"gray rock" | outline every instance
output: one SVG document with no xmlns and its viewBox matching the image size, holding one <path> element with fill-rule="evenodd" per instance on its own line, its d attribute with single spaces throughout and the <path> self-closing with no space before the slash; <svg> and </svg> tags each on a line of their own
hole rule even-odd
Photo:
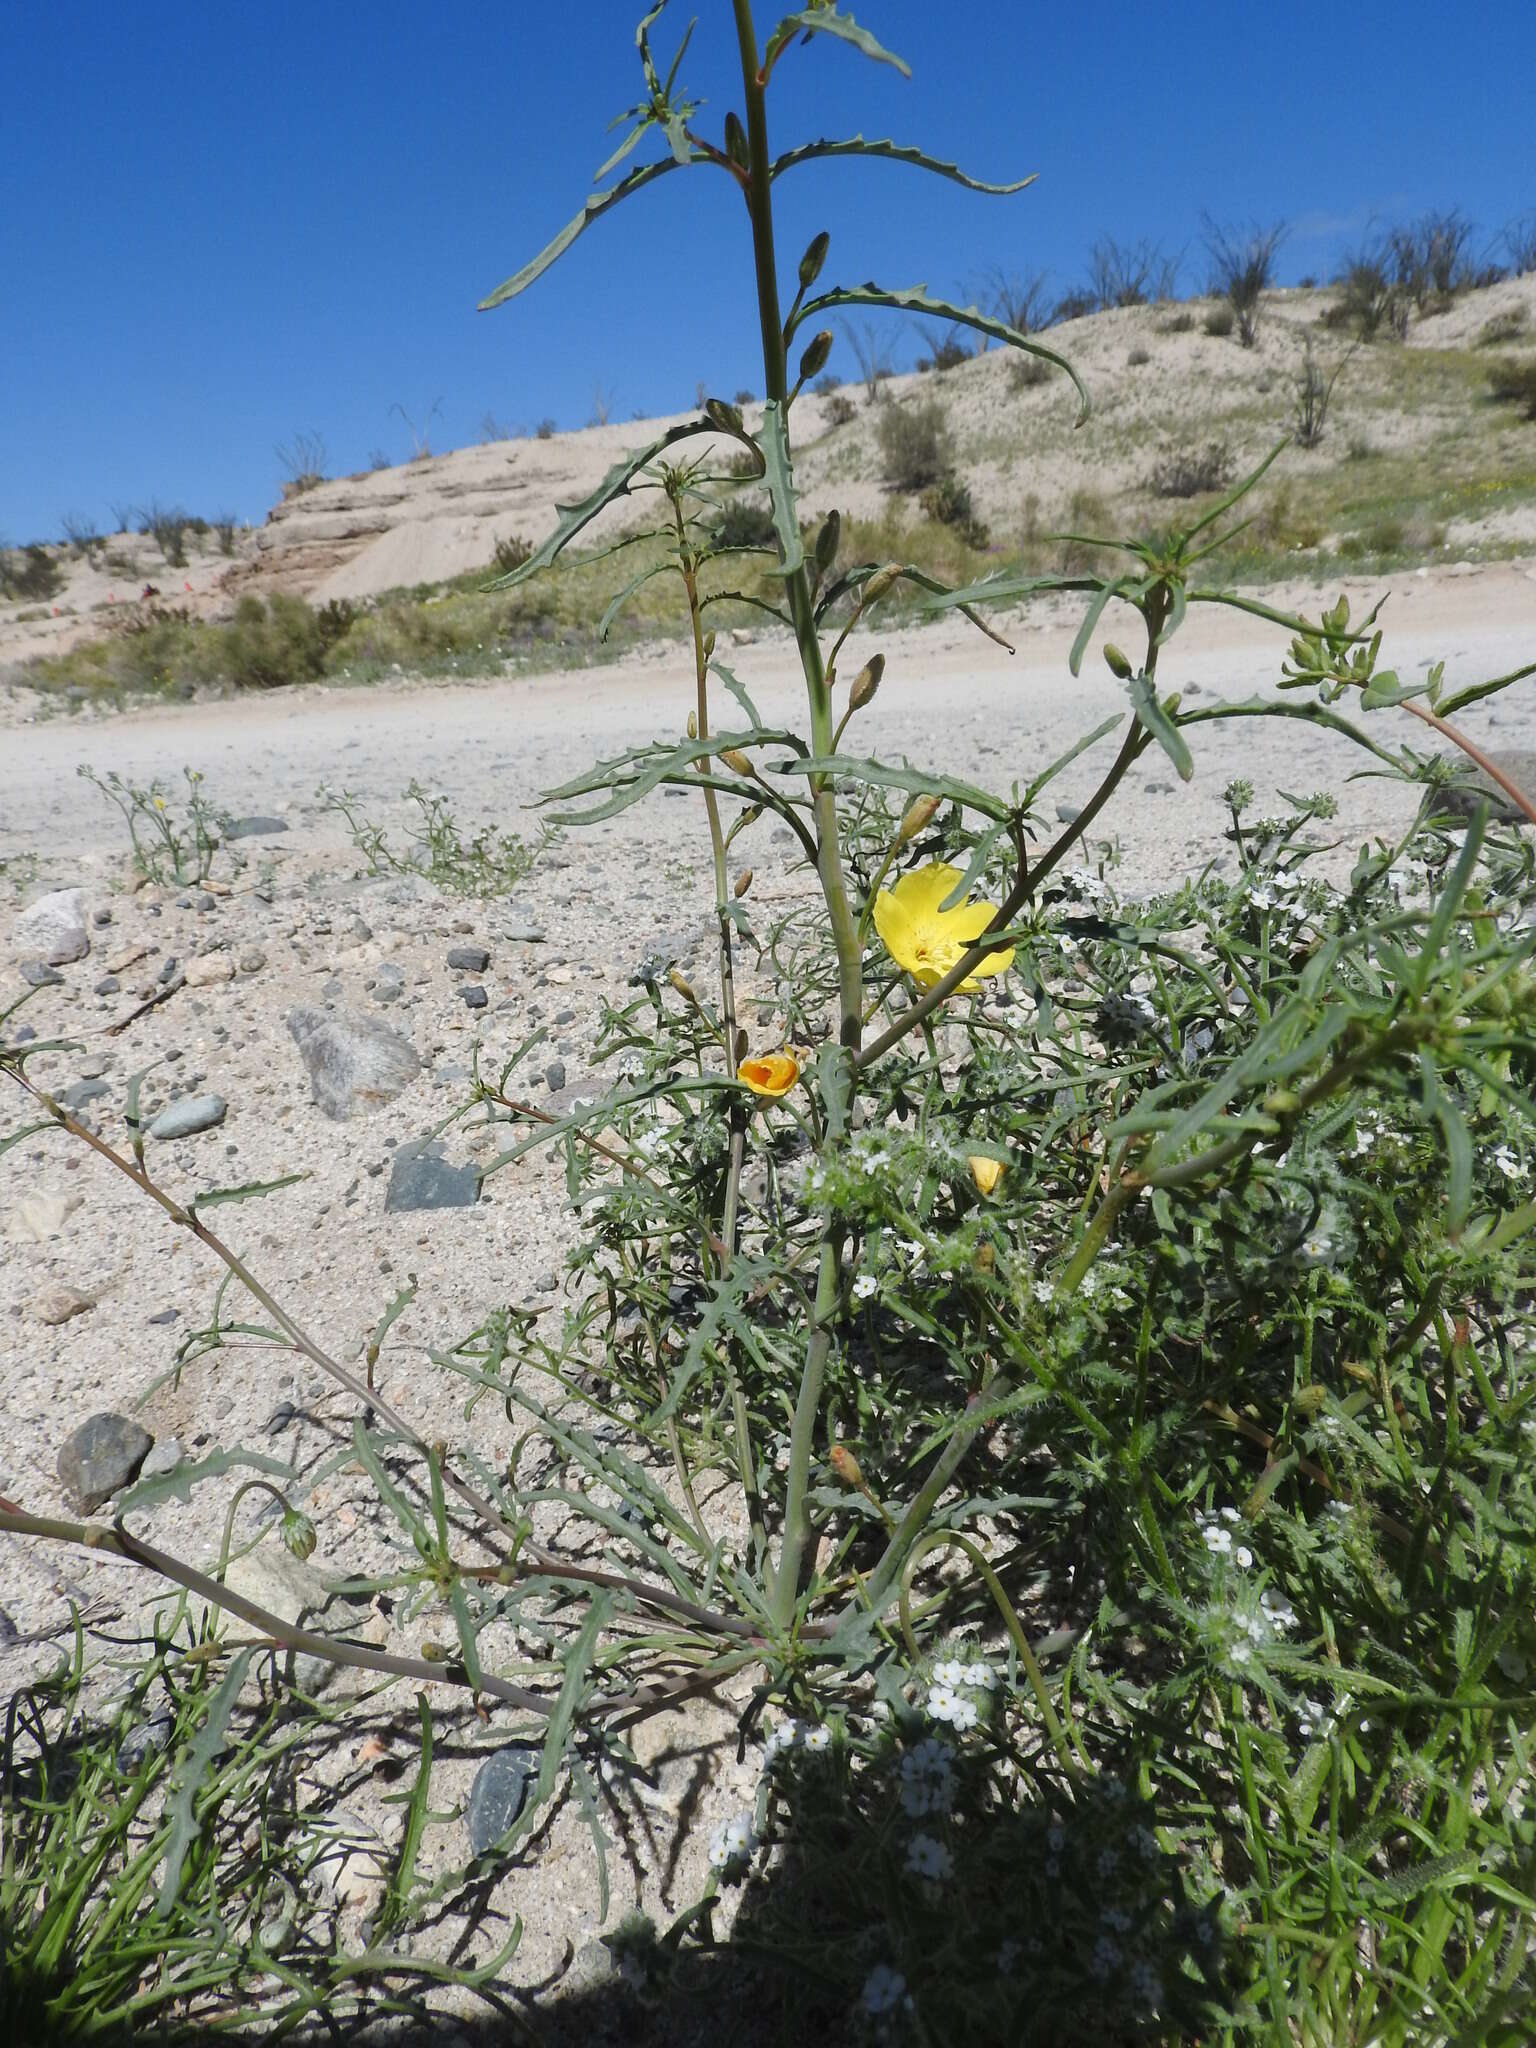
<svg viewBox="0 0 1536 2048">
<path fill-rule="evenodd" d="M 169 1326 L 179 1319 L 179 1311 L 176 1307 L 172 1306 L 155 1313 L 147 1319 L 150 1326 Z"/>
<path fill-rule="evenodd" d="M 1065 825 L 1069 825 L 1075 822 L 1082 812 L 1082 806 L 1062 802 L 1058 802 L 1055 807 L 1055 815 L 1058 822 Z"/>
<path fill-rule="evenodd" d="M 126 1775 L 133 1775 L 148 1758 L 163 1751 L 171 1740 L 175 1724 L 172 1713 L 161 1711 L 128 1731 L 118 1749 L 116 1759 L 118 1769 Z"/>
<path fill-rule="evenodd" d="M 230 840 L 258 836 L 270 836 L 285 833 L 291 828 L 283 818 L 260 815 L 253 815 L 243 818 L 230 820 L 224 827 L 224 838 Z"/>
<path fill-rule="evenodd" d="M 105 997 L 119 993 L 121 985 L 117 975 L 107 974 L 100 978 L 94 988 L 94 993 L 99 997 Z"/>
<path fill-rule="evenodd" d="M 109 926 L 113 921 L 113 912 L 110 907 L 104 906 L 93 910 L 91 921 L 94 926 L 98 928 Z"/>
<path fill-rule="evenodd" d="M 300 1412 L 292 1401 L 284 1400 L 277 1403 L 267 1423 L 266 1427 L 268 1435 L 277 1435 L 293 1424 Z"/>
<path fill-rule="evenodd" d="M 240 973 L 250 975 L 260 972 L 266 966 L 266 957 L 261 948 L 252 946 L 243 950 L 238 957 L 237 966 Z"/>
<path fill-rule="evenodd" d="M 1453 783 L 1433 792 L 1426 792 L 1423 808 L 1426 814 L 1448 815 L 1470 822 L 1479 803 L 1487 801 L 1494 819 L 1502 822 L 1529 825 L 1530 821 L 1495 782 L 1481 771 L 1470 769 Z M 1501 772 L 1528 795 L 1536 795 L 1536 751 L 1509 750 L 1492 756 Z"/>
<path fill-rule="evenodd" d="M 64 1105 L 71 1110 L 80 1110 L 92 1102 L 107 1096 L 110 1092 L 108 1085 L 99 1079 L 84 1079 L 73 1084 L 64 1091 L 62 1098 Z"/>
<path fill-rule="evenodd" d="M 514 924 L 506 928 L 503 935 L 508 941 L 535 944 L 544 943 L 546 935 L 542 929 L 532 924 Z"/>
<path fill-rule="evenodd" d="M 182 1098 L 170 1104 L 157 1115 L 148 1127 L 148 1135 L 155 1140 L 174 1140 L 202 1132 L 222 1124 L 229 1105 L 216 1093 L 199 1096 Z"/>
<path fill-rule="evenodd" d="M 464 1818 L 473 1854 L 484 1855 L 496 1845 L 513 1825 L 525 1804 L 529 1785 L 537 1774 L 540 1752 L 534 1744 L 514 1743 L 492 1753 L 480 1767 L 473 1782 Z"/>
<path fill-rule="evenodd" d="M 89 950 L 89 937 L 85 917 L 83 890 L 76 888 L 50 892 L 31 904 L 17 919 L 16 936 L 18 949 L 50 966 L 67 964 L 84 958 Z"/>
<path fill-rule="evenodd" d="M 101 1054 L 88 1054 L 79 1061 L 79 1072 L 82 1079 L 98 1079 L 108 1072 L 111 1063 L 109 1055 Z"/>
<path fill-rule="evenodd" d="M 137 1476 L 153 1444 L 153 1437 L 139 1424 L 115 1412 L 102 1412 L 89 1418 L 72 1433 L 59 1453 L 56 1471 L 67 1498 L 78 1513 L 90 1515 Z"/>
<path fill-rule="evenodd" d="M 308 1072 L 315 1101 L 326 1115 L 338 1121 L 378 1108 L 397 1097 L 419 1074 L 420 1062 L 410 1042 L 378 1020 L 352 1012 L 327 1013 L 303 1007 L 290 1013 L 287 1023 Z"/>
<path fill-rule="evenodd" d="M 476 983 L 460 987 L 459 993 L 462 1001 L 470 1010 L 481 1010 L 487 1008 L 488 998 L 485 989 Z"/>
<path fill-rule="evenodd" d="M 174 956 L 166 956 L 157 972 L 157 978 L 161 983 L 169 982 L 179 970 L 179 960 Z"/>
<path fill-rule="evenodd" d="M 19 964 L 19 974 L 28 985 L 37 988 L 62 984 L 63 977 L 43 961 L 35 959 L 24 959 Z"/>
<path fill-rule="evenodd" d="M 185 1455 L 184 1448 L 179 1439 L 172 1437 L 156 1443 L 145 1458 L 138 1475 L 141 1481 L 154 1479 L 174 1471 L 182 1462 Z"/>
<path fill-rule="evenodd" d="M 480 1168 L 472 1166 L 456 1167 L 445 1160 L 434 1146 L 421 1149 L 402 1149 L 395 1157 L 385 1200 L 385 1213 L 472 1207 L 478 1201 L 482 1176 Z"/>
<path fill-rule="evenodd" d="M 547 1086 L 551 1093 L 559 1093 L 566 1085 L 566 1070 L 563 1062 L 555 1059 L 547 1068 L 545 1077 Z"/>
<path fill-rule="evenodd" d="M 191 899 L 192 907 L 199 912 L 208 912 L 218 908 L 218 899 L 208 891 L 198 891 Z"/>
<path fill-rule="evenodd" d="M 576 1013 L 574 1009 L 568 1007 L 557 1011 L 553 1019 L 553 1023 L 557 1027 L 575 1021 Z"/>
<path fill-rule="evenodd" d="M 485 972 L 490 963 L 490 954 L 487 948 L 471 945 L 455 947 L 447 954 L 447 965 L 452 970 L 478 974 Z"/>
</svg>

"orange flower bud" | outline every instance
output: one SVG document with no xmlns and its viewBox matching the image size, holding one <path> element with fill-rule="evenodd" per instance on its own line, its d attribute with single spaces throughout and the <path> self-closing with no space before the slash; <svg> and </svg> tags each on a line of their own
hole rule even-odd
<svg viewBox="0 0 1536 2048">
<path fill-rule="evenodd" d="M 834 1474 L 843 1485 L 856 1489 L 862 1489 L 864 1482 L 860 1466 L 853 1454 L 845 1445 L 838 1443 L 832 1446 L 829 1455 L 829 1463 Z"/>
<path fill-rule="evenodd" d="M 902 818 L 898 843 L 904 845 L 924 830 L 941 806 L 942 799 L 935 795 L 923 795 L 915 799 Z"/>
</svg>

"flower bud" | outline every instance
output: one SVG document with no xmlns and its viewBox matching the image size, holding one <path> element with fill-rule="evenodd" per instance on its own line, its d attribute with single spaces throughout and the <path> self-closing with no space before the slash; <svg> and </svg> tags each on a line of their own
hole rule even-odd
<svg viewBox="0 0 1536 2048">
<path fill-rule="evenodd" d="M 690 711 L 686 723 L 687 737 L 691 740 L 698 738 L 698 725 L 696 712 Z"/>
<path fill-rule="evenodd" d="M 899 831 L 898 844 L 903 846 L 924 830 L 941 806 L 942 800 L 939 796 L 928 794 L 915 799 L 904 814 Z"/>
<path fill-rule="evenodd" d="M 866 607 L 880 601 L 891 589 L 902 573 L 901 564 L 889 564 L 876 572 L 865 585 L 862 593 L 861 604 Z"/>
<path fill-rule="evenodd" d="M 739 408 L 720 399 L 711 397 L 705 400 L 703 409 L 706 416 L 719 430 L 740 437 L 744 437 L 744 425 L 742 413 Z"/>
<path fill-rule="evenodd" d="M 802 353 L 799 366 L 799 377 L 802 382 L 808 381 L 821 371 L 829 358 L 834 338 L 831 330 L 819 330 Z"/>
<path fill-rule="evenodd" d="M 1116 678 L 1123 681 L 1129 680 L 1134 672 L 1129 659 L 1119 647 L 1113 643 L 1106 642 L 1102 651 L 1107 665 Z"/>
<path fill-rule="evenodd" d="M 739 116 L 733 110 L 727 112 L 724 121 L 724 137 L 726 152 L 732 163 L 742 170 L 750 169 L 750 155 L 746 133 Z"/>
<path fill-rule="evenodd" d="M 997 1186 L 1005 1170 L 1001 1162 L 983 1155 L 969 1155 L 967 1162 L 974 1182 L 981 1196 L 989 1196 Z"/>
<path fill-rule="evenodd" d="M 714 630 L 710 629 L 704 636 L 703 649 L 706 661 L 712 659 L 716 643 L 716 635 Z"/>
<path fill-rule="evenodd" d="M 752 884 L 753 878 L 753 870 L 749 868 L 742 871 L 734 886 L 733 895 L 738 900 L 745 896 Z"/>
<path fill-rule="evenodd" d="M 849 692 L 849 707 L 851 711 L 861 709 L 875 697 L 883 677 L 886 657 L 877 652 L 861 669 L 855 678 Z"/>
<path fill-rule="evenodd" d="M 800 261 L 798 276 L 801 287 L 807 288 L 815 282 L 824 264 L 830 244 L 830 233 L 822 230 L 813 240 L 806 250 Z"/>
<path fill-rule="evenodd" d="M 697 997 L 694 988 L 684 975 L 675 967 L 669 970 L 668 979 L 673 988 L 684 1000 L 696 1005 Z"/>
<path fill-rule="evenodd" d="M 738 749 L 730 748 L 722 751 L 720 758 L 723 764 L 729 767 L 736 774 L 745 777 L 751 777 L 754 773 L 753 765 L 747 755 Z"/>
<path fill-rule="evenodd" d="M 281 1539 L 287 1549 L 301 1561 L 306 1561 L 316 1549 L 317 1537 L 314 1525 L 309 1517 L 291 1508 L 284 1511 L 281 1526 Z"/>
<path fill-rule="evenodd" d="M 864 1482 L 861 1469 L 853 1453 L 843 1444 L 835 1443 L 829 1453 L 829 1463 L 834 1474 L 843 1485 L 851 1488 L 862 1489 Z"/>
<path fill-rule="evenodd" d="M 841 515 L 834 508 L 827 516 L 817 536 L 814 551 L 814 560 L 818 575 L 824 575 L 835 560 L 840 539 Z"/>
</svg>

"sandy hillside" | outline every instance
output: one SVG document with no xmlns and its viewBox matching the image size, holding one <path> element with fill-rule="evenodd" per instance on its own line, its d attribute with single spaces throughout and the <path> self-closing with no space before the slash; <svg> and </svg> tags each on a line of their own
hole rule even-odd
<svg viewBox="0 0 1536 2048">
<path fill-rule="evenodd" d="M 885 393 L 899 405 L 937 396 L 949 422 L 957 464 L 1000 553 L 1029 552 L 1041 533 L 1085 521 L 1158 522 L 1178 512 L 1150 489 L 1151 472 L 1164 457 L 1221 444 L 1235 473 L 1290 433 L 1296 384 L 1309 348 L 1326 377 L 1341 367 L 1327 433 L 1318 449 L 1292 452 L 1265 491 L 1279 547 L 1326 548 L 1403 500 L 1407 539 L 1435 562 L 1536 549 L 1535 429 L 1487 397 L 1487 367 L 1497 354 L 1523 354 L 1536 342 L 1536 275 L 1465 294 L 1446 311 L 1415 320 L 1405 341 L 1359 348 L 1321 322 L 1335 295 L 1326 290 L 1274 292 L 1267 303 L 1256 350 L 1203 331 L 1211 302 L 1123 309 L 1068 322 L 1043 337 L 1076 365 L 1093 394 L 1093 415 L 1079 428 L 1071 388 L 1060 374 L 1021 385 L 1017 354 L 995 348 L 943 375 L 893 377 Z M 611 466 L 694 413 L 469 447 L 401 466 L 330 480 L 276 503 L 261 526 L 239 531 L 225 557 L 210 537 L 189 537 L 187 565 L 172 569 L 149 538 L 110 536 L 83 554 L 54 547 L 67 584 L 47 604 L 0 604 L 0 666 L 110 630 L 148 582 L 166 604 L 222 617 L 245 592 L 293 591 L 320 603 L 437 583 L 487 567 L 500 540 L 542 537 L 560 506 L 589 496 Z M 834 424 L 835 401 L 804 394 L 795 411 L 797 474 L 807 518 L 831 510 L 878 519 L 893 503 L 881 476 L 877 407 L 850 380 L 838 397 L 855 405 L 854 418 Z M 588 529 L 595 541 L 634 524 L 635 508 L 621 501 Z M 840 335 L 831 366 L 850 376 L 853 353 Z"/>
</svg>

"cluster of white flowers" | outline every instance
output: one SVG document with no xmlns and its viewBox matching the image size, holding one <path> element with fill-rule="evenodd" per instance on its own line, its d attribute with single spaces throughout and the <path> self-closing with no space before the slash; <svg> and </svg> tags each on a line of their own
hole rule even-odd
<svg viewBox="0 0 1536 2048">
<path fill-rule="evenodd" d="M 1227 1557 L 1242 1571 L 1251 1568 L 1255 1561 L 1253 1552 L 1247 1545 L 1234 1540 L 1232 1531 L 1242 1523 L 1238 1510 L 1226 1506 L 1218 1511 L 1197 1510 L 1196 1521 L 1207 1547 L 1213 1555 Z"/>
<path fill-rule="evenodd" d="M 740 1866 L 749 1859 L 756 1845 L 751 1813 L 742 1811 L 717 1827 L 712 1836 L 709 1848 L 709 1860 L 712 1867 L 723 1872 Z"/>
<path fill-rule="evenodd" d="M 806 1729 L 803 1745 L 806 1751 L 815 1754 L 824 1753 L 831 1747 L 832 1731 L 828 1724 L 822 1723 Z"/>
<path fill-rule="evenodd" d="M 769 1760 L 792 1749 L 800 1739 L 802 1732 L 801 1724 L 795 1718 L 787 1718 L 770 1729 L 765 1738 L 765 1753 Z"/>
<path fill-rule="evenodd" d="M 904 1811 L 913 1818 L 948 1814 L 952 1809 L 955 1791 L 953 1770 L 954 1748 L 938 1738 L 927 1737 L 902 1756 L 900 1767 L 900 1799 Z"/>
<path fill-rule="evenodd" d="M 934 1837 L 920 1833 L 913 1836 L 907 1847 L 906 1864 L 908 1872 L 930 1882 L 941 1883 L 947 1881 L 953 1872 L 953 1857 L 948 1847 Z"/>
<path fill-rule="evenodd" d="M 1327 1735 L 1335 1725 L 1335 1717 L 1319 1700 L 1307 1698 L 1300 1702 L 1297 1716 L 1299 1733 L 1303 1739 L 1310 1739 L 1315 1735 Z"/>
<path fill-rule="evenodd" d="M 1526 1175 L 1526 1170 L 1519 1156 L 1509 1144 L 1502 1143 L 1495 1147 L 1491 1155 L 1492 1164 L 1509 1179 L 1523 1179 Z"/>
<path fill-rule="evenodd" d="M 889 1964 L 882 1963 L 874 1966 L 868 1974 L 860 1998 L 860 2006 L 867 2014 L 877 2017 L 888 2015 L 912 2003 L 904 1975 Z"/>
</svg>

